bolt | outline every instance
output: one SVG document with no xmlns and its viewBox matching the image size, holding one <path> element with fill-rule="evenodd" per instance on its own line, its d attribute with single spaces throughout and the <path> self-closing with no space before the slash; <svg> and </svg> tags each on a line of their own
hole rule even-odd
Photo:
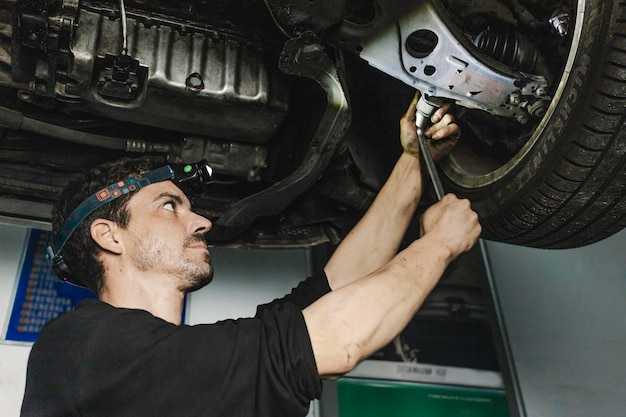
<svg viewBox="0 0 626 417">
<path fill-rule="evenodd" d="M 195 92 L 201 91 L 204 87 L 204 82 L 201 75 L 199 73 L 195 72 L 194 72 L 187 77 L 186 82 L 186 86 L 188 90 Z"/>
<path fill-rule="evenodd" d="M 520 97 L 519 93 L 511 93 L 509 96 L 509 103 L 516 106 L 520 104 Z"/>
</svg>

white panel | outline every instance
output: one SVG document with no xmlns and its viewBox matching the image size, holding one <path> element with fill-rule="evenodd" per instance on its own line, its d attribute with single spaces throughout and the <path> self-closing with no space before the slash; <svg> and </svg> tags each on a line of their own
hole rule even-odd
<svg viewBox="0 0 626 417">
<path fill-rule="evenodd" d="M 513 356 L 527 413 L 531 417 L 587 417 L 591 416 L 626 417 L 626 272 L 626 230 L 618 234 L 601 242 L 582 248 L 566 250 L 541 250 L 488 242 L 487 247 L 509 337 Z"/>
<path fill-rule="evenodd" d="M 0 323 L 3 338 L 5 333 L 13 298 L 18 270 L 21 264 L 28 228 L 13 226 L 0 223 Z M 30 350 L 30 346 L 22 346 L 0 343 L 0 410 L 3 417 L 18 417 L 24 390 L 27 360 Z"/>
<path fill-rule="evenodd" d="M 186 322 L 189 324 L 212 323 L 219 320 L 231 318 L 250 317 L 255 314 L 256 306 L 283 296 L 311 273 L 308 250 L 243 250 L 214 247 L 210 248 L 215 274 L 212 282 L 204 288 L 190 295 Z"/>
</svg>

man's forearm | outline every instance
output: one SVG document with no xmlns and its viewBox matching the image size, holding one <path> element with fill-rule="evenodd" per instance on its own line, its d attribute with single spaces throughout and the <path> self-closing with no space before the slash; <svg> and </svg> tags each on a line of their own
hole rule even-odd
<svg viewBox="0 0 626 417">
<path fill-rule="evenodd" d="M 472 209 L 469 201 L 448 194 L 430 208 L 422 216 L 423 236 L 401 251 L 387 263 L 368 275 L 327 294 L 303 310 L 320 375 L 331 375 L 348 371 L 360 361 L 393 339 L 404 327 L 412 317 L 452 260 L 460 254 L 468 251 L 476 242 L 481 232 L 477 214 Z"/>
<path fill-rule="evenodd" d="M 330 286 L 334 290 L 350 283 L 374 271 L 386 263 L 396 254 L 403 237 L 415 213 L 422 191 L 422 182 L 419 159 L 404 152 L 400 157 L 388 179 L 370 208 L 361 220 L 343 240 L 325 267 L 325 271 L 328 277 Z"/>
<path fill-rule="evenodd" d="M 442 274 L 451 259 L 450 251 L 435 241 L 426 238 L 416 241 L 375 272 L 324 296 L 303 311 L 311 339 L 320 375 L 329 376 L 341 374 L 349 371 L 359 362 L 391 341 L 408 323 Z"/>
</svg>

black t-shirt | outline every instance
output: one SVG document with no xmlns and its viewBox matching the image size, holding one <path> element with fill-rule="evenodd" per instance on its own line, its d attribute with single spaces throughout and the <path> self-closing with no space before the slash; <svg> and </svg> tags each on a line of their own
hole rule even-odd
<svg viewBox="0 0 626 417">
<path fill-rule="evenodd" d="M 287 297 L 259 307 L 255 318 L 223 321 L 213 324 L 177 327 L 142 310 L 116 308 L 97 300 L 84 300 L 74 310 L 48 323 L 42 330 L 29 358 L 26 389 L 22 409 L 22 417 L 41 416 L 123 416 L 142 417 L 146 416 L 293 417 L 306 415 L 310 401 L 320 395 L 320 383 L 309 337 L 301 310 L 330 290 L 326 278 L 319 276 L 302 282 Z"/>
</svg>

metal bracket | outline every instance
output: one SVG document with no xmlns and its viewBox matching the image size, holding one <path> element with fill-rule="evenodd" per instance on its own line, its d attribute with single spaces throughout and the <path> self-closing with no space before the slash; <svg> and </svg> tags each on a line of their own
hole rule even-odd
<svg viewBox="0 0 626 417">
<path fill-rule="evenodd" d="M 208 240 L 226 240 L 234 238 L 241 233 L 258 217 L 277 215 L 289 204 L 306 190 L 313 186 L 330 162 L 338 143 L 343 137 L 350 124 L 351 114 L 340 71 L 325 52 L 325 46 L 311 33 L 305 33 L 299 37 L 286 42 L 279 60 L 279 68 L 285 73 L 314 79 L 325 90 L 327 97 L 327 106 L 322 118 L 301 165 L 289 176 L 264 190 L 243 199 L 234 204 L 215 223 L 207 236 Z"/>
<path fill-rule="evenodd" d="M 371 38 L 364 40 L 360 56 L 372 66 L 429 95 L 453 100 L 466 107 L 480 109 L 495 115 L 514 118 L 523 123 L 531 110 L 527 107 L 532 104 L 542 109 L 532 109 L 533 116 L 541 115 L 550 102 L 548 95 L 548 83 L 544 77 L 513 70 L 486 56 L 478 56 L 479 52 L 450 21 L 445 10 L 433 0 L 422 2 Z"/>
</svg>

